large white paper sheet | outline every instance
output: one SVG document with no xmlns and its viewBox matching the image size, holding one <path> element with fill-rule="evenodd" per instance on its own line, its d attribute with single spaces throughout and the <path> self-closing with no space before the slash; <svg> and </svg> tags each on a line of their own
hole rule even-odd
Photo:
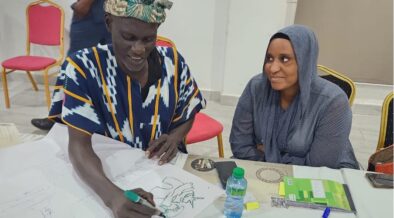
<svg viewBox="0 0 394 218">
<path fill-rule="evenodd" d="M 91 204 L 81 204 L 84 200 L 95 196 L 92 195 L 86 195 L 82 197 L 83 192 L 81 193 L 75 193 L 57 183 L 53 183 L 50 178 L 39 170 L 29 170 L 6 180 L 0 183 L 0 187 L 7 187 L 0 189 L 0 217 L 3 218 L 23 217 L 36 218 L 45 218 L 60 217 L 58 218 L 75 217 L 93 218 L 96 217 L 111 217 L 110 213 L 106 212 L 104 208 L 98 204 L 96 200 L 90 200 Z M 66 177 L 71 175 L 67 174 Z"/>
<path fill-rule="evenodd" d="M 113 159 L 116 159 L 119 151 L 129 152 L 134 153 L 138 156 L 143 154 L 140 149 L 136 149 L 131 147 L 127 144 L 121 142 L 108 137 L 103 136 L 98 134 L 93 134 L 92 139 L 92 145 L 94 150 L 101 160 L 106 160 L 109 156 L 114 155 Z M 58 146 L 63 152 L 66 160 L 68 161 L 68 131 L 67 126 L 60 124 L 56 123 L 48 134 L 45 139 L 50 141 Z M 171 161 L 171 164 L 181 167 L 183 167 L 186 161 L 188 155 L 178 152 L 177 156 Z M 125 160 L 121 158 L 122 162 Z M 122 155 L 125 156 L 125 154 Z"/>
<path fill-rule="evenodd" d="M 0 216 L 9 218 L 18 217 L 69 217 L 98 218 L 112 217 L 111 211 L 105 206 L 101 200 L 77 175 L 68 159 L 67 139 L 67 127 L 56 124 L 47 137 L 37 141 L 6 148 L 0 150 L 0 196 Z M 192 217 L 200 212 L 222 194 L 222 190 L 181 169 L 188 156 L 180 153 L 171 163 L 161 166 L 157 165 L 158 160 L 152 160 L 145 157 L 145 152 L 139 149 L 134 149 L 127 145 L 102 136 L 94 136 L 93 141 L 93 147 L 102 161 L 106 174 L 116 185 L 125 190 L 140 187 L 153 193 L 160 208 L 167 213 L 168 217 Z"/>
</svg>

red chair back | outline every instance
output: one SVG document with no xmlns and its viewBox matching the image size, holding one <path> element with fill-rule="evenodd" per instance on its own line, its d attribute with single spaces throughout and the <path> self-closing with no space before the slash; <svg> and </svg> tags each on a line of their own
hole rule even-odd
<svg viewBox="0 0 394 218">
<path fill-rule="evenodd" d="M 171 40 L 161 36 L 158 36 L 156 42 L 156 46 L 169 47 L 175 47 L 175 45 Z"/>
<path fill-rule="evenodd" d="M 61 44 L 62 32 L 62 10 L 54 5 L 48 4 L 44 1 L 40 1 L 32 4 L 27 8 L 28 32 L 29 42 L 36 44 L 45 45 L 50 45 L 52 46 Z"/>
</svg>

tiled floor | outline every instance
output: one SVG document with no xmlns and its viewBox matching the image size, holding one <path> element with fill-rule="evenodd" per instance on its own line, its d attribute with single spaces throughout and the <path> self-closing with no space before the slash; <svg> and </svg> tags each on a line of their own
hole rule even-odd
<svg viewBox="0 0 394 218">
<path fill-rule="evenodd" d="M 374 104 L 368 104 L 368 96 L 356 96 L 356 103 L 353 107 L 353 121 L 350 139 L 353 145 L 357 159 L 361 163 L 363 167 L 366 167 L 368 158 L 375 150 L 377 141 L 379 135 L 380 117 L 380 108 L 378 105 L 391 88 L 384 87 L 382 90 L 378 86 L 374 91 L 378 97 L 373 99 Z M 26 78 L 26 82 L 10 82 L 9 86 L 11 98 L 11 109 L 5 109 L 4 104 L 3 94 L 0 95 L 0 122 L 14 122 L 21 133 L 28 133 L 45 135 L 47 133 L 35 128 L 29 123 L 32 118 L 46 117 L 47 111 L 44 94 L 41 87 L 40 91 L 34 92 Z M 204 112 L 220 121 L 224 126 L 223 139 L 225 150 L 225 157 L 231 156 L 231 150 L 228 141 L 231 128 L 232 119 L 235 107 L 223 105 L 213 101 L 209 101 L 207 107 Z M 190 153 L 211 156 L 218 156 L 216 138 L 212 140 L 200 143 L 189 145 L 188 148 Z M 357 93 L 363 93 L 362 91 Z"/>
</svg>

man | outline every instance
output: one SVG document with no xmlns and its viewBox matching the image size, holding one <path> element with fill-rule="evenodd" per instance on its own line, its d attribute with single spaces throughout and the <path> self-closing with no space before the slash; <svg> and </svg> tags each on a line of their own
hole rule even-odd
<svg viewBox="0 0 394 218">
<path fill-rule="evenodd" d="M 146 151 L 146 155 L 150 158 L 157 157 L 161 165 L 173 159 L 179 150 L 186 152 L 184 139 L 191 127 L 196 113 L 205 106 L 205 102 L 183 58 L 176 50 L 175 46 L 169 47 L 156 46 L 158 26 L 165 20 L 165 9 L 169 9 L 172 3 L 167 0 L 107 0 L 104 5 L 106 13 L 105 17 L 106 25 L 112 36 L 113 45 L 99 45 L 95 47 L 81 50 L 68 57 L 62 67 L 53 97 L 53 103 L 50 111 L 49 118 L 68 124 L 69 138 L 69 156 L 74 168 L 82 179 L 100 196 L 103 201 L 113 212 L 116 217 L 150 217 L 155 211 L 147 207 L 129 201 L 123 196 L 123 191 L 111 182 L 103 172 L 101 161 L 92 149 L 91 138 L 93 133 L 105 135 Z M 153 203 L 153 196 L 141 189 L 137 189 L 138 194 Z"/>
<path fill-rule="evenodd" d="M 104 16 L 104 0 L 79 0 L 70 6 L 73 10 L 73 16 L 71 25 L 70 30 L 70 46 L 66 56 L 69 56 L 73 53 L 81 49 L 90 47 L 95 46 L 99 43 L 102 44 L 107 44 L 111 43 L 111 36 L 107 29 L 105 25 Z M 47 118 L 36 118 L 31 120 L 32 125 L 40 129 L 45 130 L 49 130 L 54 124 L 54 122 Z"/>
</svg>

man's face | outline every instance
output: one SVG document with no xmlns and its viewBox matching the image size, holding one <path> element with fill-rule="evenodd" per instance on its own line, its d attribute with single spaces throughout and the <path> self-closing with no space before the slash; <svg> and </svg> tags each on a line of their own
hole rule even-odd
<svg viewBox="0 0 394 218">
<path fill-rule="evenodd" d="M 157 34 L 158 24 L 147 23 L 134 18 L 124 17 L 119 17 L 107 14 L 106 19 L 107 26 L 112 35 L 112 42 L 117 62 L 123 71 L 128 74 L 138 73 L 142 71 L 147 64 L 147 58 L 152 50 L 155 48 Z"/>
</svg>

